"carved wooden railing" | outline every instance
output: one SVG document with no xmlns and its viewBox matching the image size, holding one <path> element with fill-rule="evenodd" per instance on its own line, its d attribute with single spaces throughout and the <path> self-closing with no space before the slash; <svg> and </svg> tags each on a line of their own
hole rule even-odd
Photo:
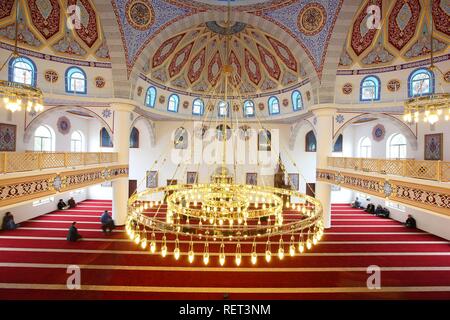
<svg viewBox="0 0 450 320">
<path fill-rule="evenodd" d="M 25 152 L 0 152 L 0 173 L 9 173 L 56 168 L 69 168 L 87 165 L 104 164 L 110 164 L 118 161 L 118 153 L 88 152 L 35 152 L 27 151 Z"/>
<path fill-rule="evenodd" d="M 336 157 L 328 157 L 328 166 L 330 167 L 354 170 L 365 172 L 374 172 L 382 174 L 394 175 L 445 182 L 450 182 L 450 162 L 440 161 L 419 160 L 409 159 L 384 159 L 362 158 Z"/>
</svg>

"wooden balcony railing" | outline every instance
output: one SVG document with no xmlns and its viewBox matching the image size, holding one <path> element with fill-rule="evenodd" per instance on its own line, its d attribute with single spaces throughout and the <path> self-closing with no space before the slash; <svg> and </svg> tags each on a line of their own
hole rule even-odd
<svg viewBox="0 0 450 320">
<path fill-rule="evenodd" d="M 35 152 L 27 151 L 25 152 L 0 152 L 0 173 L 10 173 L 28 171 L 57 168 L 68 168 L 87 165 L 104 164 L 110 164 L 118 161 L 118 153 L 85 152 Z"/>
<path fill-rule="evenodd" d="M 336 157 L 328 157 L 328 166 L 330 167 L 348 169 L 365 172 L 374 172 L 382 174 L 387 174 L 415 178 L 439 181 L 444 182 L 450 182 L 450 162 L 440 161 L 419 160 L 409 159 L 384 159 L 362 158 Z"/>
</svg>

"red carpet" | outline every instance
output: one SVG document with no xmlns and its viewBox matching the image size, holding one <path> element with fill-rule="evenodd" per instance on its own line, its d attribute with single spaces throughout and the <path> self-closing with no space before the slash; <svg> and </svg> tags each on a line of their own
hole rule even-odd
<svg viewBox="0 0 450 320">
<path fill-rule="evenodd" d="M 0 299 L 222 299 L 224 293 L 228 293 L 230 299 L 450 299 L 450 247 L 448 241 L 418 230 L 411 230 L 392 220 L 381 219 L 345 205 L 333 205 L 332 228 L 327 230 L 321 242 L 310 251 L 292 258 L 287 255 L 281 262 L 274 254 L 272 263 L 267 263 L 261 255 L 256 267 L 250 264 L 249 257 L 245 256 L 239 269 L 234 266 L 234 249 L 231 245 L 227 247 L 228 258 L 224 267 L 220 267 L 216 257 L 211 257 L 209 265 L 205 268 L 199 255 L 191 266 L 183 254 L 178 262 L 170 255 L 164 259 L 139 248 L 127 238 L 122 228 L 118 228 L 112 235 L 104 236 L 100 229 L 99 216 L 104 209 L 111 210 L 111 201 L 86 200 L 71 211 L 56 211 L 23 223 L 19 229 L 14 231 L 0 231 Z M 66 286 L 68 265 L 78 265 L 81 269 L 81 290 L 69 290 Z M 381 267 L 381 289 L 368 290 L 366 283 L 369 276 L 366 268 L 372 264 Z M 83 240 L 77 243 L 68 243 L 64 238 L 72 221 L 76 221 Z M 181 239 L 181 252 L 187 252 L 188 239 Z M 243 252 L 251 248 L 251 241 L 241 243 Z M 196 252 L 202 252 L 203 247 L 196 243 Z M 274 242 L 271 251 L 276 251 L 278 244 Z M 169 239 L 169 250 L 173 245 L 173 239 Z M 211 243 L 210 250 L 219 245 Z M 156 211 L 148 209 L 150 215 Z M 258 245 L 266 246 L 262 240 Z M 286 237 L 286 246 L 290 240 Z"/>
</svg>

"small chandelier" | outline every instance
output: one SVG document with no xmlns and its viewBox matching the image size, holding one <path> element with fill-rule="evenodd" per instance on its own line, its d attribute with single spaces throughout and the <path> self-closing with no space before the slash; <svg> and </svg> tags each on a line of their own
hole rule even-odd
<svg viewBox="0 0 450 320">
<path fill-rule="evenodd" d="M 32 111 L 39 112 L 43 110 L 43 94 L 40 89 L 30 85 L 11 81 L 0 80 L 0 97 L 2 97 L 5 108 L 11 112 L 20 111 L 25 109 L 29 112 Z M 19 3 L 15 3 L 17 7 L 16 12 L 15 39 L 14 51 L 13 51 L 0 68 L 0 72 L 4 68 L 10 59 L 20 59 L 20 56 L 18 52 L 18 43 L 19 7 Z"/>
<path fill-rule="evenodd" d="M 446 93 L 432 93 L 432 94 L 416 96 L 404 102 L 404 110 L 403 121 L 410 123 L 418 123 L 422 114 L 423 116 L 423 121 L 432 125 L 439 121 L 442 115 L 447 122 L 450 118 L 450 94 Z M 437 71 L 444 75 L 442 71 L 438 67 L 434 65 L 433 38 L 433 21 L 431 13 L 430 16 L 430 23 L 431 27 L 430 38 L 430 65 L 428 69 L 433 76 Z M 430 1 L 430 12 L 432 12 L 432 1 Z"/>
</svg>

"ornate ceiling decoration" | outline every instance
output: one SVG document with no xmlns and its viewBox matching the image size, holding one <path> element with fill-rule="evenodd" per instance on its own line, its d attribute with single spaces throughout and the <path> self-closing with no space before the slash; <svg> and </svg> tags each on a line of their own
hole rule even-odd
<svg viewBox="0 0 450 320">
<path fill-rule="evenodd" d="M 318 75 L 321 76 L 329 40 L 333 31 L 334 25 L 341 8 L 343 0 L 314 1 L 306 0 L 274 0 L 270 1 L 250 0 L 243 0 L 232 3 L 234 15 L 237 16 L 243 12 L 254 15 L 263 20 L 262 23 L 270 22 L 265 26 L 273 29 L 274 25 L 278 26 L 275 38 L 280 39 L 293 38 L 302 48 L 310 60 Z M 223 1 L 211 0 L 198 0 L 194 1 L 188 0 L 112 0 L 113 6 L 119 26 L 125 50 L 128 72 L 130 73 L 141 53 L 148 47 L 152 47 L 151 41 L 168 28 L 180 21 L 185 21 L 188 26 L 193 24 L 189 20 L 192 15 L 204 13 L 210 11 L 225 11 L 227 2 Z M 220 26 L 208 26 L 219 34 Z M 232 32 L 236 32 L 243 25 L 236 25 Z M 183 30 L 177 29 L 176 33 Z"/>
<path fill-rule="evenodd" d="M 397 0 L 393 1 L 371 0 L 364 0 L 358 11 L 348 37 L 347 44 L 342 53 L 339 64 L 341 68 L 351 67 L 357 64 L 362 67 L 368 67 L 388 65 L 416 59 L 423 59 L 428 57 L 431 49 L 430 38 L 430 17 L 432 13 L 434 24 L 433 41 L 434 51 L 443 53 L 448 48 L 450 32 L 450 8 L 446 0 Z M 367 20 L 371 17 L 367 13 L 367 8 L 374 4 L 381 8 L 382 24 L 380 29 L 371 29 L 367 27 Z M 430 14 L 430 1 L 432 1 L 433 9 Z"/>
<path fill-rule="evenodd" d="M 223 66 L 226 60 L 221 49 L 225 44 L 225 33 L 220 22 L 206 22 L 173 36 L 162 43 L 151 58 L 147 69 L 152 79 L 164 85 L 184 89 L 191 89 L 202 94 L 216 85 Z M 262 92 L 299 83 L 301 72 L 300 64 L 288 47 L 276 39 L 252 26 L 241 23 L 235 23 L 232 29 L 230 55 L 229 59 L 238 76 L 230 80 L 231 84 L 239 90 L 245 89 L 246 92 Z"/>
<path fill-rule="evenodd" d="M 98 59 L 109 59 L 109 51 L 106 45 L 101 28 L 100 22 L 91 0 L 69 0 L 65 1 L 51 0 L 18 0 L 20 8 L 19 13 L 19 34 L 18 39 L 21 45 L 28 49 L 44 53 L 60 55 L 86 59 L 90 57 Z M 2 0 L 0 6 L 0 41 L 8 43 L 12 43 L 14 40 L 15 19 L 16 5 L 14 0 Z M 80 21 L 79 28 L 73 28 L 73 30 L 67 27 L 67 7 L 75 4 L 80 10 Z"/>
</svg>

